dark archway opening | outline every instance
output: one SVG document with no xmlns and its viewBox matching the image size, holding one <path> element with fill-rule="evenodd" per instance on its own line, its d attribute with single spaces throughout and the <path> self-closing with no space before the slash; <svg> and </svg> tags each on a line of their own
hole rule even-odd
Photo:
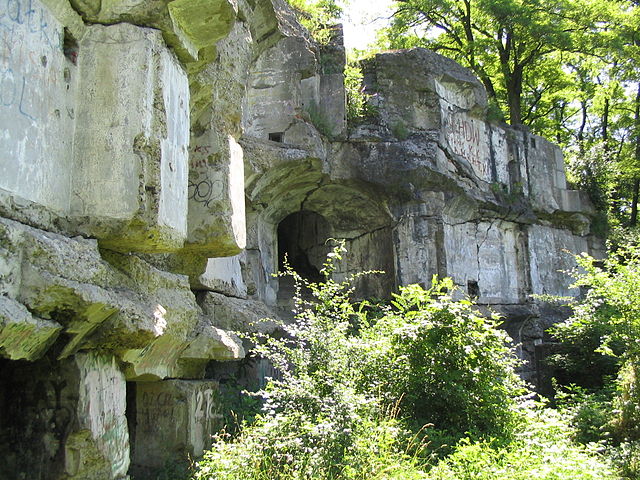
<svg viewBox="0 0 640 480">
<path fill-rule="evenodd" d="M 309 281 L 316 282 L 323 280 L 320 271 L 330 249 L 326 241 L 331 235 L 331 227 L 324 217 L 312 211 L 300 211 L 289 215 L 280 222 L 277 229 L 278 251 L 278 271 L 284 271 L 285 259 L 298 274 Z M 293 286 L 292 279 L 285 277 L 280 280 L 279 296 L 288 296 Z"/>
</svg>

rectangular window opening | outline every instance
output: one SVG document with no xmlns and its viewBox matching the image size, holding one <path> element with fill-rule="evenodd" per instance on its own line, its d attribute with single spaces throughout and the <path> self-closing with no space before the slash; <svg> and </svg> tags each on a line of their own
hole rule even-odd
<svg viewBox="0 0 640 480">
<path fill-rule="evenodd" d="M 480 292 L 478 282 L 474 280 L 469 280 L 467 283 L 467 292 L 470 298 L 477 298 L 480 296 Z"/>
<path fill-rule="evenodd" d="M 284 137 L 284 132 L 275 132 L 267 134 L 270 141 L 278 142 L 279 143 L 283 143 Z"/>
</svg>

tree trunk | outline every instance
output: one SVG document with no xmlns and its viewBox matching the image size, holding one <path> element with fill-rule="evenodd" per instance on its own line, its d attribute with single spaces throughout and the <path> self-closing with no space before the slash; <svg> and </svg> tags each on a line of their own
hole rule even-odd
<svg viewBox="0 0 640 480">
<path fill-rule="evenodd" d="M 588 114 L 587 109 L 587 101 L 582 99 L 581 104 L 581 108 L 582 118 L 580 126 L 578 129 L 577 137 L 580 157 L 584 158 L 585 153 L 584 136 L 584 131 L 586 126 Z"/>
<path fill-rule="evenodd" d="M 605 97 L 604 108 L 601 120 L 602 134 L 601 139 L 602 139 L 604 151 L 607 156 L 610 152 L 609 137 L 608 127 L 609 121 L 609 117 L 610 101 L 609 97 Z"/>
<path fill-rule="evenodd" d="M 635 151 L 635 165 L 640 167 L 640 82 L 638 82 L 637 91 L 635 102 L 635 118 L 634 118 L 636 146 Z M 640 177 L 636 176 L 634 179 L 631 203 L 631 214 L 629 224 L 632 228 L 636 226 L 638 222 L 638 206 L 640 186 Z"/>
<path fill-rule="evenodd" d="M 522 125 L 522 111 L 521 107 L 522 87 L 522 72 L 516 69 L 510 75 L 506 80 L 507 94 L 509 107 L 510 123 L 512 125 Z"/>
<path fill-rule="evenodd" d="M 633 227 L 637 226 L 638 222 L 638 205 L 640 193 L 640 177 L 636 177 L 634 181 L 633 188 L 631 208 L 631 213 L 629 225 Z M 635 151 L 638 152 L 638 146 Z M 636 157 L 637 159 L 637 152 Z"/>
</svg>

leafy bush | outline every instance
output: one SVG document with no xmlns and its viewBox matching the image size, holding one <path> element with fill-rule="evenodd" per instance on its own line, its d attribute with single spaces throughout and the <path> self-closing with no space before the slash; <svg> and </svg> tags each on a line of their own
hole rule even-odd
<svg viewBox="0 0 640 480">
<path fill-rule="evenodd" d="M 332 32 L 331 26 L 338 22 L 338 20 L 342 13 L 342 9 L 335 0 L 287 0 L 289 4 L 293 7 L 301 24 L 308 30 L 316 42 L 320 44 L 326 44 L 331 40 Z"/>
<path fill-rule="evenodd" d="M 438 428 L 445 428 L 450 432 L 501 435 L 507 435 L 517 420 L 515 397 L 522 393 L 522 385 L 514 371 L 516 359 L 509 347 L 510 340 L 504 331 L 498 329 L 496 320 L 483 317 L 473 310 L 471 301 L 466 300 L 452 301 L 453 283 L 449 278 L 439 282 L 434 278 L 433 287 L 426 291 L 416 284 L 401 288 L 393 303 L 395 308 L 369 328 L 363 329 L 362 336 L 367 347 L 366 364 L 361 369 L 364 375 L 361 380 L 369 390 L 380 390 L 391 403 L 401 399 L 401 410 L 417 425 L 432 423 Z"/>
<path fill-rule="evenodd" d="M 602 389 L 595 391 L 589 391 L 576 385 L 572 385 L 558 390 L 555 397 L 555 401 L 559 409 L 568 419 L 569 424 L 574 430 L 573 438 L 579 443 L 584 444 L 599 442 L 610 436 L 613 407 L 611 399 L 612 393 L 607 389 Z"/>
<path fill-rule="evenodd" d="M 376 111 L 369 102 L 370 95 L 364 93 L 362 68 L 359 65 L 359 59 L 354 60 L 349 59 L 344 71 L 345 79 L 344 77 L 347 105 L 347 120 L 351 123 L 355 123 L 376 115 Z"/>
<path fill-rule="evenodd" d="M 579 310 L 580 306 L 573 311 L 578 313 L 567 321 L 553 326 L 550 331 L 554 338 L 560 342 L 554 354 L 549 357 L 547 362 L 554 370 L 555 376 L 560 385 L 567 386 L 573 384 L 590 389 L 604 388 L 610 378 L 614 377 L 619 368 L 619 360 L 618 355 L 622 353 L 623 347 L 620 342 L 612 340 L 613 326 L 609 323 L 608 308 L 604 307 L 588 316 L 583 316 Z M 602 342 L 604 338 L 609 338 L 607 352 L 601 350 Z"/>
<path fill-rule="evenodd" d="M 282 339 L 264 335 L 254 337 L 256 353 L 269 359 L 282 374 L 282 379 L 273 379 L 262 393 L 264 400 L 263 413 L 252 427 L 246 429 L 234 443 L 218 442 L 205 458 L 194 478 L 201 479 L 267 478 L 272 479 L 337 478 L 348 464 L 358 463 L 354 457 L 360 436 L 368 435 L 366 425 L 379 413 L 375 398 L 356 390 L 350 365 L 351 358 L 355 354 L 351 322 L 358 314 L 349 298 L 353 276 L 339 283 L 329 279 L 344 250 L 344 245 L 339 245 L 330 255 L 321 272 L 327 280 L 318 284 L 305 280 L 289 267 L 284 274 L 294 276 L 296 286 L 294 322 L 280 324 L 286 335 Z M 311 304 L 303 300 L 303 290 L 310 292 L 314 300 Z"/>
<path fill-rule="evenodd" d="M 573 307 L 573 316 L 553 330 L 554 335 L 562 340 L 566 336 L 572 335 L 572 331 L 579 331 L 589 328 L 601 328 L 603 334 L 597 350 L 603 354 L 621 358 L 639 357 L 640 353 L 640 246 L 621 249 L 607 258 L 602 266 L 593 258 L 585 254 L 576 257 L 580 269 L 573 272 L 576 279 L 575 286 L 587 289 L 587 293 L 583 301 Z"/>
<path fill-rule="evenodd" d="M 640 365 L 636 358 L 631 358 L 624 364 L 620 370 L 617 381 L 617 394 L 614 401 L 616 409 L 617 415 L 613 423 L 613 432 L 617 440 L 623 442 L 633 442 L 640 441 Z"/>
<path fill-rule="evenodd" d="M 432 469 L 426 480 L 526 480 L 532 478 L 543 480 L 611 480 L 619 478 L 610 464 L 598 453 L 596 444 L 589 447 L 577 446 L 571 442 L 571 431 L 558 413 L 550 409 L 536 410 L 531 409 L 528 420 L 516 434 L 514 440 L 506 445 L 491 440 L 476 442 L 464 440 L 456 448 L 453 454 L 443 460 Z"/>
<path fill-rule="evenodd" d="M 524 479 L 535 474 L 538 478 L 562 480 L 610 479 L 608 467 L 585 448 L 571 446 L 565 425 L 560 421 L 527 422 L 517 410 L 514 396 L 521 387 L 513 372 L 514 362 L 504 333 L 496 329 L 496 321 L 479 317 L 468 300 L 453 301 L 451 280 L 436 281 L 429 291 L 415 285 L 401 289 L 392 306 L 371 308 L 350 302 L 352 277 L 340 283 L 330 277 L 345 248 L 340 244 L 330 255 L 321 272 L 327 280 L 320 283 L 307 282 L 289 268 L 286 273 L 296 278 L 295 321 L 281 325 L 287 334 L 281 338 L 254 336 L 257 353 L 271 360 L 283 376 L 271 382 L 261 394 L 264 399 L 262 413 L 235 438 L 220 435 L 196 467 L 192 480 L 409 480 Z M 436 447 L 446 441 L 454 446 L 464 431 L 481 440 L 475 443 L 468 439 L 453 448 L 454 454 L 438 462 Z M 310 293 L 314 300 L 309 304 L 302 299 Z M 434 429 L 425 422 L 434 422 L 439 430 Z M 531 423 L 535 428 L 522 428 Z"/>
<path fill-rule="evenodd" d="M 623 442 L 619 445 L 615 446 L 611 451 L 611 456 L 614 463 L 619 469 L 624 479 L 635 480 L 640 479 L 640 441 L 635 441 L 631 442 Z"/>
<path fill-rule="evenodd" d="M 613 455 L 622 472 L 629 478 L 638 478 L 640 458 L 637 445 L 640 438 L 640 385 L 638 381 L 640 374 L 640 247 L 632 245 L 615 250 L 604 262 L 598 262 L 586 254 L 577 258 L 580 269 L 575 271 L 576 285 L 587 290 L 585 298 L 573 306 L 573 314 L 567 321 L 554 327 L 551 332 L 561 343 L 561 351 L 553 359 L 555 366 L 564 369 L 564 374 L 559 377 L 566 384 L 573 381 L 596 391 L 585 395 L 584 391 L 574 392 L 573 423 L 577 428 L 577 438 L 582 441 L 595 439 L 606 442 L 607 448 Z M 603 424 L 603 416 L 608 416 L 608 420 Z"/>
</svg>

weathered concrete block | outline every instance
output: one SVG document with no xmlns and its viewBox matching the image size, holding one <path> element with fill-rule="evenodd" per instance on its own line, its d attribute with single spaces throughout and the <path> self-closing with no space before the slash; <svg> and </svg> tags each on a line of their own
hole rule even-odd
<svg viewBox="0 0 640 480">
<path fill-rule="evenodd" d="M 244 254 L 240 254 L 232 257 L 212 258 L 208 260 L 205 272 L 199 276 L 197 288 L 218 292 L 229 296 L 243 298 L 247 298 L 247 288 L 242 275 L 241 263 L 244 258 Z"/>
<path fill-rule="evenodd" d="M 187 187 L 189 126 L 189 92 L 186 74 L 165 46 L 159 32 L 126 24 L 109 26 L 93 25 L 87 32 L 80 45 L 81 90 L 76 113 L 78 122 L 83 128 L 76 130 L 72 212 L 79 230 L 100 239 L 102 244 L 112 249 L 123 251 L 170 251 L 182 248 L 186 235 Z"/>
<path fill-rule="evenodd" d="M 235 2 L 223 0 L 71 0 L 72 5 L 81 13 L 86 20 L 95 23 L 111 24 L 126 22 L 162 30 L 168 42 L 177 52 L 183 61 L 194 61 L 201 58 L 201 51 L 214 46 L 216 42 L 227 34 L 235 19 L 237 7 Z"/>
<path fill-rule="evenodd" d="M 578 288 L 569 288 L 573 281 L 568 272 L 575 268 L 576 264 L 573 255 L 589 251 L 586 238 L 573 235 L 570 231 L 539 225 L 533 225 L 528 228 L 529 236 L 529 248 L 531 285 L 533 294 L 543 294 L 565 296 L 576 296 L 580 293 Z"/>
<path fill-rule="evenodd" d="M 199 58 L 198 53 L 202 48 L 213 46 L 219 40 L 227 36 L 234 24 L 237 7 L 235 2 L 226 0 L 173 0 L 168 3 L 169 12 L 173 25 L 173 30 L 183 45 L 195 59 Z"/>
<path fill-rule="evenodd" d="M 237 137 L 240 133 L 240 125 L 242 114 L 242 110 L 247 81 L 254 58 L 253 39 L 246 22 L 236 21 L 227 37 L 219 41 L 216 45 L 216 58 L 204 64 L 201 71 L 195 70 L 192 64 L 187 65 L 190 78 L 191 100 L 191 113 L 192 127 L 198 125 L 205 129 L 214 128 Z"/>
<path fill-rule="evenodd" d="M 523 267 L 518 263 L 517 251 L 518 247 L 517 226 L 504 222 L 477 222 L 479 223 L 444 224 L 444 239 L 447 270 L 447 275 L 452 277 L 461 290 L 473 297 L 477 297 L 479 302 L 485 304 L 511 304 L 518 303 L 523 286 L 519 284 L 518 270 Z"/>
<path fill-rule="evenodd" d="M 442 227 L 435 219 L 415 213 L 402 216 L 394 231 L 394 249 L 396 253 L 396 270 L 397 280 L 400 285 L 420 284 L 427 288 L 430 284 L 433 275 L 445 273 L 440 271 L 439 260 L 444 253 L 442 242 L 443 238 Z"/>
<path fill-rule="evenodd" d="M 489 125 L 484 119 L 471 114 L 469 106 L 474 107 L 467 97 L 472 94 L 472 90 L 465 94 L 464 88 L 454 83 L 442 84 L 436 81 L 436 88 L 440 96 L 440 109 L 443 145 L 449 155 L 454 154 L 470 165 L 473 172 L 477 177 L 486 182 L 497 180 L 495 170 L 492 164 L 492 141 L 494 137 Z M 461 110 L 461 104 L 467 105 L 467 109 Z"/>
<path fill-rule="evenodd" d="M 130 462 L 129 451 L 129 435 L 126 415 L 126 383 L 114 357 L 105 356 L 94 353 L 76 355 L 75 360 L 79 373 L 78 403 L 76 413 L 78 421 L 78 430 L 67 441 L 65 447 L 65 470 L 71 479 L 101 480 L 126 478 Z"/>
<path fill-rule="evenodd" d="M 551 213 L 564 209 L 563 194 L 566 190 L 566 177 L 560 149 L 557 145 L 552 144 L 543 138 L 532 135 L 524 134 L 523 141 L 528 143 L 527 148 L 527 171 L 529 190 L 529 198 L 535 210 Z"/>
<path fill-rule="evenodd" d="M 199 302 L 205 314 L 213 325 L 229 331 L 242 332 L 254 332 L 256 331 L 268 333 L 273 332 L 277 327 L 276 323 L 270 319 L 274 318 L 274 312 L 263 303 L 258 301 L 246 300 L 229 297 L 213 292 L 207 292 L 200 295 Z"/>
<path fill-rule="evenodd" d="M 346 96 L 344 82 L 344 76 L 341 72 L 336 74 L 324 75 L 320 76 L 319 95 L 323 100 L 319 105 L 321 115 L 327 123 L 328 133 L 332 138 L 339 138 L 344 136 L 347 128 L 346 119 Z"/>
<path fill-rule="evenodd" d="M 391 297 L 391 292 L 395 290 L 396 282 L 393 248 L 393 239 L 391 228 L 384 228 L 368 232 L 346 241 L 347 253 L 337 275 L 344 274 L 356 274 L 361 272 L 374 270 L 378 272 L 358 277 L 354 282 L 355 290 L 353 295 L 357 298 L 378 298 L 385 299 Z M 326 254 L 321 263 L 326 260 Z"/>
<path fill-rule="evenodd" d="M 45 5 L 38 0 L 26 2 L 4 2 L 0 7 L 0 19 L 2 47 L 0 55 L 0 150 L 4 153 L 0 159 L 0 203 L 10 202 L 11 197 L 40 205 L 58 214 L 68 213 L 71 193 L 72 163 L 72 153 L 75 122 L 75 102 L 78 72 L 76 52 L 68 46 L 66 57 L 62 46 L 65 36 L 64 27 Z M 39 218 L 43 225 L 48 227 L 46 218 Z"/>
<path fill-rule="evenodd" d="M 241 341 L 236 334 L 226 331 L 203 322 L 200 331 L 181 356 L 181 361 L 196 360 L 202 360 L 206 363 L 210 360 L 224 361 L 233 360 L 239 360 L 245 357 L 245 352 Z"/>
<path fill-rule="evenodd" d="M 200 456 L 206 448 L 211 446 L 211 436 L 222 428 L 221 404 L 217 381 L 195 381 L 167 380 L 160 382 L 136 384 L 136 425 L 133 463 L 144 467 L 163 467 L 165 460 L 176 459 L 184 460 Z"/>
<path fill-rule="evenodd" d="M 414 49 L 409 51 L 385 53 L 364 62 L 364 80 L 366 93 L 373 95 L 379 109 L 380 122 L 395 133 L 432 130 L 444 127 L 447 122 L 452 125 L 450 137 L 443 131 L 444 137 L 455 141 L 459 152 L 476 151 L 480 146 L 480 136 L 484 134 L 481 115 L 486 103 L 486 95 L 480 83 L 469 70 L 463 68 L 451 60 L 424 49 Z M 459 111 L 463 116 L 456 116 Z"/>
<path fill-rule="evenodd" d="M 4 360 L 0 373 L 0 403 L 4 411 L 0 422 L 3 434 L 0 440 L 0 454 L 3 460 L 0 470 L 2 479 L 32 479 L 125 480 L 129 464 L 129 447 L 127 426 L 125 382 L 116 362 L 112 356 L 89 353 L 59 361 L 46 357 L 34 362 L 11 362 Z"/>
<path fill-rule="evenodd" d="M 32 361 L 41 357 L 57 338 L 62 329 L 61 325 L 56 322 L 35 317 L 21 304 L 4 296 L 0 296 L 0 355 L 13 360 L 23 359 Z"/>
<path fill-rule="evenodd" d="M 274 46 L 261 55 L 254 64 L 249 81 L 249 86 L 245 102 L 245 113 L 243 119 L 244 134 L 267 140 L 271 138 L 281 142 L 287 142 L 286 132 L 296 118 L 300 118 L 304 110 L 301 80 L 315 74 L 316 66 L 316 57 L 310 49 L 310 44 L 303 38 L 287 37 L 282 39 Z"/>
<path fill-rule="evenodd" d="M 213 129 L 194 139 L 191 149 L 191 167 L 189 173 L 189 202 L 188 235 L 186 250 L 206 254 L 211 257 L 237 255 L 246 244 L 246 235 L 244 189 L 244 164 L 242 148 L 231 135 L 219 133 Z"/>
<path fill-rule="evenodd" d="M 574 190 L 561 190 L 561 199 L 562 197 L 561 206 L 562 210 L 569 212 L 578 212 L 589 211 L 588 205 L 584 205 L 581 196 L 581 192 Z"/>
<path fill-rule="evenodd" d="M 181 371 L 181 353 L 202 334 L 201 323 L 202 311 L 196 303 L 187 277 L 159 270 L 136 256 L 105 252 L 102 258 L 95 240 L 73 239 L 28 227 L 12 221 L 0 219 L 0 238 L 7 255 L 2 257 L 7 271 L 12 272 L 3 288 L 10 308 L 2 316 L 9 318 L 0 334 L 6 354 L 37 357 L 43 353 L 62 326 L 70 339 L 59 354 L 62 358 L 74 355 L 79 349 L 97 347 L 117 353 L 130 363 L 128 373 L 130 379 L 147 375 L 157 379 L 169 376 L 179 376 Z M 187 358 L 193 360 L 196 349 L 200 358 L 233 358 L 241 354 L 233 341 L 215 343 L 222 333 L 216 332 L 207 344 L 206 333 Z M 28 336 L 17 335 L 26 329 L 34 334 Z M 208 357 L 204 353 L 209 343 L 212 349 Z M 193 368 L 189 365 L 185 374 L 192 376 Z M 228 345 L 229 353 L 221 353 L 224 345 Z M 46 320 L 32 319 L 33 314 Z"/>
</svg>

